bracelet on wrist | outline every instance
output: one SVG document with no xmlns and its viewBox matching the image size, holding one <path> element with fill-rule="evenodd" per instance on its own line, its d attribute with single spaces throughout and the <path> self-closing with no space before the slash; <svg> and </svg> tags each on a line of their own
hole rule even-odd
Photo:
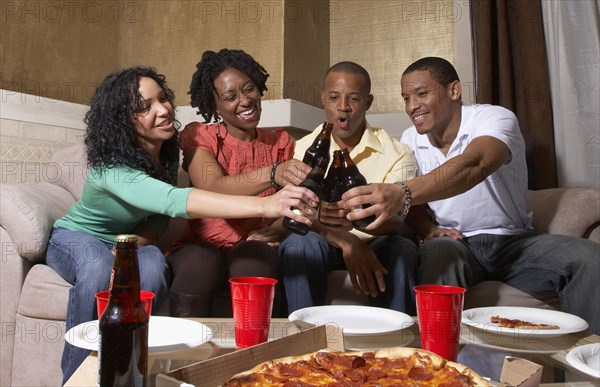
<svg viewBox="0 0 600 387">
<path fill-rule="evenodd" d="M 277 190 L 281 189 L 282 187 L 276 183 L 275 178 L 276 170 L 280 162 L 276 162 L 271 166 L 270 175 L 270 183 L 273 188 Z"/>
<path fill-rule="evenodd" d="M 403 191 L 404 195 L 404 204 L 402 208 L 399 213 L 402 216 L 406 216 L 409 212 L 410 211 L 412 195 L 410 190 L 406 184 L 402 182 L 396 182 L 396 184 L 400 186 Z"/>
</svg>

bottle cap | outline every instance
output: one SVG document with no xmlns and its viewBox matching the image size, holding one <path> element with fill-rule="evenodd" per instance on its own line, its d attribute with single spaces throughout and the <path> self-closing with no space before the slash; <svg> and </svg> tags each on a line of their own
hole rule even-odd
<svg viewBox="0 0 600 387">
<path fill-rule="evenodd" d="M 116 242 L 132 243 L 133 242 L 137 243 L 138 239 L 138 236 L 133 234 L 122 234 L 116 236 Z"/>
</svg>

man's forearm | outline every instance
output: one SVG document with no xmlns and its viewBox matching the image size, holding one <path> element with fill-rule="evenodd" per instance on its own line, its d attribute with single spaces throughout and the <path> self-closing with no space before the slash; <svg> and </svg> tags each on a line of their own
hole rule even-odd
<svg viewBox="0 0 600 387">
<path fill-rule="evenodd" d="M 465 192 L 477 185 L 503 165 L 509 156 L 509 149 L 504 143 L 497 139 L 489 136 L 483 136 L 475 139 L 470 143 L 462 154 L 452 158 L 430 172 L 405 182 L 411 192 L 413 205 L 423 204 L 433 201 L 449 198 Z"/>
</svg>

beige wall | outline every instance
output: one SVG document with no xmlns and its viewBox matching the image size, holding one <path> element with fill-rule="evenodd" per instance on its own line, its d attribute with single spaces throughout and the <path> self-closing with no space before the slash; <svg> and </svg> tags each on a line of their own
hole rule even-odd
<svg viewBox="0 0 600 387">
<path fill-rule="evenodd" d="M 246 1 L 232 0 L 210 1 L 149 1 L 138 5 L 141 23 L 122 24 L 122 66 L 141 64 L 154 66 L 164 73 L 175 91 L 180 105 L 189 103 L 188 91 L 191 77 L 203 51 L 208 49 L 216 51 L 222 48 L 242 49 L 252 55 L 266 69 L 270 76 L 267 82 L 268 90 L 265 99 L 289 98 L 315 105 L 314 95 L 310 89 L 311 85 L 329 65 L 329 21 L 325 13 L 329 8 L 329 0 L 308 1 L 303 0 Z"/>
<path fill-rule="evenodd" d="M 293 0 L 286 0 L 287 14 L 284 18 L 284 46 L 283 67 L 284 71 L 283 88 L 283 97 L 303 102 L 313 106 L 321 107 L 319 94 L 321 85 L 319 81 L 330 64 L 330 20 L 329 16 L 330 0 L 311 1 Z"/>
<path fill-rule="evenodd" d="M 251 0 L 150 0 L 2 1 L 0 19 L 0 89 L 28 94 L 28 103 L 37 96 L 87 104 L 96 85 L 110 72 L 122 67 L 141 64 L 153 66 L 165 74 L 176 94 L 179 107 L 189 105 L 188 89 L 191 76 L 203 50 L 240 47 L 255 57 L 269 72 L 267 99 L 289 98 L 320 107 L 319 93 L 323 74 L 330 64 L 343 60 L 357 61 L 371 73 L 375 102 L 369 113 L 391 113 L 382 126 L 392 131 L 409 126 L 402 122 L 399 81 L 401 71 L 415 59 L 428 55 L 443 56 L 454 62 L 456 58 L 455 37 L 460 35 L 459 22 L 466 12 L 462 2 L 447 0 L 284 0 L 257 1 Z M 2 112 L 0 127 L 0 162 L 46 163 L 55 149 L 66 146 L 74 137 L 65 138 L 59 126 L 41 127 L 14 122 Z M 465 31 L 464 46 L 470 50 L 469 31 Z"/>
<path fill-rule="evenodd" d="M 187 93 L 190 80 L 203 51 L 225 48 L 244 49 L 265 67 L 269 73 L 267 99 L 293 98 L 310 103 L 305 90 L 329 63 L 329 23 L 325 15 L 330 0 L 283 0 L 261 1 L 222 0 L 214 1 L 194 0 L 98 1 L 83 0 L 74 2 L 48 1 L 2 1 L 2 20 L 0 39 L 0 89 L 9 90 L 79 103 L 88 103 L 95 86 L 110 72 L 122 67 L 137 65 L 153 66 L 165 74 L 181 105 L 190 103 Z"/>
<path fill-rule="evenodd" d="M 375 97 L 370 113 L 382 113 L 393 112 L 404 109 L 400 99 L 400 77 L 403 70 L 415 60 L 425 56 L 440 56 L 455 62 L 455 50 L 454 31 L 455 23 L 465 10 L 460 8 L 461 3 L 450 0 L 425 0 L 421 1 L 379 0 L 364 1 L 360 0 L 331 0 L 331 63 L 348 60 L 357 62 L 368 70 L 372 78 L 372 92 Z"/>
<path fill-rule="evenodd" d="M 165 74 L 181 105 L 189 104 L 187 93 L 191 76 L 202 52 L 207 49 L 217 50 L 224 47 L 244 49 L 258 60 L 270 73 L 268 99 L 290 98 L 320 107 L 318 95 L 322 82 L 322 74 L 329 65 L 341 60 L 352 60 L 364 65 L 373 77 L 373 91 L 376 97 L 372 113 L 398 111 L 399 73 L 414 59 L 427 55 L 439 55 L 455 61 L 454 25 L 460 16 L 462 3 L 449 0 L 288 0 L 257 1 L 245 0 L 136 0 L 24 1 L 2 1 L 0 45 L 0 88 L 80 103 L 87 103 L 95 85 L 109 72 L 121 67 L 141 64 L 153 66 Z"/>
<path fill-rule="evenodd" d="M 196 65 L 205 50 L 219 50 L 223 48 L 242 49 L 251 55 L 269 71 L 268 86 L 282 84 L 282 61 L 284 45 L 283 22 L 283 0 L 264 2 L 252 2 L 235 0 L 217 1 L 195 1 L 171 0 L 138 2 L 140 23 L 122 24 L 122 66 L 142 64 L 153 66 L 166 75 L 168 82 L 175 92 L 178 105 L 189 104 L 189 84 Z M 269 86 L 269 99 L 282 98 L 281 88 Z"/>
<path fill-rule="evenodd" d="M 118 46 L 118 32 L 120 27 L 127 18 L 125 12 L 128 8 L 120 1 L 46 1 L 42 0 L 30 1 L 3 1 L 0 5 L 0 88 L 62 100 L 85 103 L 94 92 L 95 84 L 109 72 L 119 67 Z"/>
</svg>

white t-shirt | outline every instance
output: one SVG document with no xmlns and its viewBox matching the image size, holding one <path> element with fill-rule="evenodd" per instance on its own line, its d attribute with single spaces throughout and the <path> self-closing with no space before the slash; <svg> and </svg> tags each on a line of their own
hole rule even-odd
<svg viewBox="0 0 600 387">
<path fill-rule="evenodd" d="M 419 135 L 413 125 L 404 132 L 400 141 L 413 149 L 418 163 L 418 175 L 424 175 L 461 153 L 474 138 L 482 136 L 491 136 L 505 143 L 510 151 L 509 160 L 486 179 L 468 191 L 451 198 L 429 202 L 430 206 L 435 213 L 436 219 L 441 227 L 459 229 L 466 237 L 481 234 L 515 235 L 532 229 L 531 215 L 526 212 L 527 168 L 525 156 L 525 146 L 516 117 L 512 112 L 500 106 L 486 105 L 462 106 L 462 116 L 459 131 L 446 156 L 431 142 L 428 135 Z"/>
</svg>

